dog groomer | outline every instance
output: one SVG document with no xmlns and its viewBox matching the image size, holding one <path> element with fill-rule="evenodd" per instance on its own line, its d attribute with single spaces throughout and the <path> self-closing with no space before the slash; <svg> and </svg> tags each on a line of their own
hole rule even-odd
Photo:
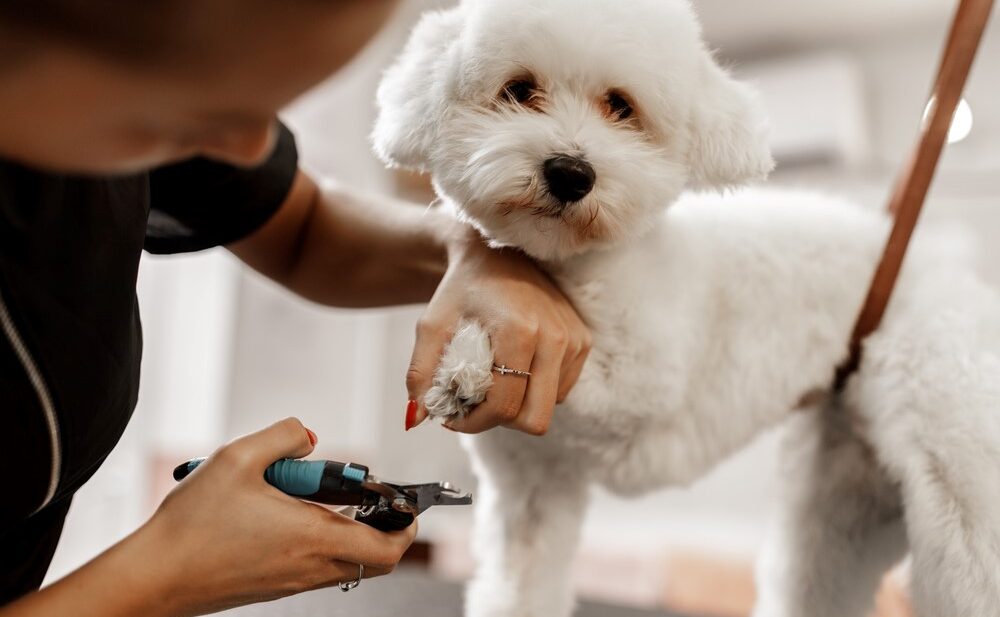
<svg viewBox="0 0 1000 617">
<path fill-rule="evenodd" d="M 389 572 L 413 539 L 414 529 L 388 534 L 279 493 L 264 483 L 261 472 L 275 459 L 308 455 L 317 437 L 292 418 L 221 447 L 199 472 L 173 490 L 147 524 L 71 575 L 39 591 L 74 492 L 93 474 L 117 442 L 136 404 L 142 339 L 134 285 L 141 252 L 183 253 L 224 245 L 246 263 L 306 298 L 332 306 L 361 307 L 429 301 L 407 380 L 411 399 L 420 400 L 450 332 L 462 317 L 476 318 L 494 331 L 497 361 L 533 374 L 529 378 L 498 379 L 486 402 L 452 429 L 474 433 L 501 425 L 534 433 L 545 431 L 555 403 L 576 380 L 588 348 L 588 332 L 566 300 L 530 261 L 514 253 L 491 251 L 473 231 L 406 204 L 340 190 L 323 193 L 298 167 L 294 138 L 275 118 L 276 111 L 351 58 L 391 12 L 394 2 L 383 0 L 161 0 L 151 3 L 110 0 L 1 0 L 0 9 L 0 449 L 7 464 L 0 496 L 0 617 L 48 615 L 157 616 L 198 614 L 352 580 L 363 563 L 366 576 Z M 412 400 L 405 417 L 408 429 L 426 415 Z"/>
</svg>

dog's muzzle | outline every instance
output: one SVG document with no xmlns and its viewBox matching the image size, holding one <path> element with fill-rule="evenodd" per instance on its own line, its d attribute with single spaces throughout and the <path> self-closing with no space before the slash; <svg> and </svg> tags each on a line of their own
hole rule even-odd
<svg viewBox="0 0 1000 617">
<path fill-rule="evenodd" d="M 560 154 L 547 159 L 543 165 L 543 174 L 550 194 L 564 204 L 569 204 L 579 201 L 591 192 L 595 183 L 596 175 L 594 168 L 583 158 L 568 155 Z"/>
</svg>

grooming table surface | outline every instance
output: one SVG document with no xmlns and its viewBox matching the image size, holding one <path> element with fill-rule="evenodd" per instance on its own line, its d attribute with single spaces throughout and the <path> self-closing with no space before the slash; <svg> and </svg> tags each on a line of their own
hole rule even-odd
<svg viewBox="0 0 1000 617">
<path fill-rule="evenodd" d="M 341 592 L 337 587 L 307 593 L 273 602 L 235 609 L 220 614 L 228 617 L 462 617 L 462 585 L 440 581 L 419 570 L 401 568 L 389 576 L 363 581 L 359 587 L 347 593 Z M 675 613 L 630 609 L 583 602 L 573 617 L 686 617 Z"/>
</svg>

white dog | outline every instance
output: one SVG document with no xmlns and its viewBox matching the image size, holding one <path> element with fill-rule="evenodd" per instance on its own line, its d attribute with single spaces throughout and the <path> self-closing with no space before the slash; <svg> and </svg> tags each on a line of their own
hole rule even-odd
<svg viewBox="0 0 1000 617">
<path fill-rule="evenodd" d="M 958 264 L 951 265 L 918 250 L 908 263 L 882 329 L 866 342 L 863 364 L 841 398 L 816 397 L 828 391 L 885 239 L 887 223 L 881 215 L 821 195 L 745 190 L 723 196 L 683 194 L 686 189 L 726 189 L 764 178 L 772 166 L 754 93 L 721 70 L 701 41 L 699 25 L 686 0 L 467 0 L 454 9 L 426 14 L 378 92 L 380 115 L 373 135 L 377 152 L 390 164 L 430 172 L 442 201 L 496 244 L 518 247 L 550 272 L 593 330 L 594 346 L 583 373 L 543 438 L 498 429 L 469 440 L 480 485 L 477 515 L 478 572 L 469 590 L 467 609 L 471 617 L 566 617 L 574 605 L 568 573 L 591 483 L 628 495 L 688 483 L 797 409 L 788 459 L 788 501 L 778 537 L 760 561 L 758 617 L 864 616 L 883 570 L 912 549 L 914 602 L 920 616 L 995 616 L 1000 601 L 1000 299 Z M 487 333 L 472 322 L 459 330 L 443 358 L 427 403 L 434 416 L 462 413 L 481 400 L 493 379 L 519 378 L 490 373 L 494 361 Z"/>
</svg>

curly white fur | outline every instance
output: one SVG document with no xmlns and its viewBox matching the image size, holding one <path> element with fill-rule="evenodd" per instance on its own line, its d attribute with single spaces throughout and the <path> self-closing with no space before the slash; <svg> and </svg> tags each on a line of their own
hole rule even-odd
<svg viewBox="0 0 1000 617">
<path fill-rule="evenodd" d="M 542 262 L 593 330 L 594 348 L 574 390 L 556 413 L 548 435 L 538 439 L 510 431 L 493 431 L 466 440 L 481 484 L 477 510 L 479 568 L 467 598 L 470 617 L 566 617 L 573 603 L 568 571 L 591 483 L 628 495 L 690 482 L 797 408 L 804 395 L 826 389 L 846 352 L 850 331 L 885 238 L 888 222 L 879 214 L 821 194 L 742 189 L 726 195 L 684 193 L 685 188 L 731 188 L 766 176 L 771 167 L 762 117 L 751 90 L 719 69 L 702 42 L 697 21 L 686 0 L 466 0 L 454 9 L 427 14 L 379 90 L 380 113 L 374 133 L 375 149 L 388 163 L 430 171 L 443 202 L 498 245 L 516 246 Z M 908 546 L 913 552 L 914 603 L 921 617 L 986 617 L 1000 602 L 1000 298 L 967 272 L 967 266 L 915 246 L 882 329 L 866 342 L 864 362 L 841 400 L 802 412 L 788 458 L 786 514 L 760 564 L 758 617 L 862 616 L 882 570 Z M 487 333 L 467 323 L 443 358 L 428 403 L 436 416 L 459 414 L 485 394 L 492 360 Z M 563 152 L 588 160 L 596 174 L 593 190 L 577 203 L 562 206 L 548 192 L 542 170 L 545 159 Z M 499 94 L 507 82 L 527 75 L 538 89 L 538 105 L 512 105 Z M 604 112 L 610 91 L 626 93 L 636 116 L 622 123 Z M 845 407 L 858 426 L 844 426 Z"/>
</svg>

